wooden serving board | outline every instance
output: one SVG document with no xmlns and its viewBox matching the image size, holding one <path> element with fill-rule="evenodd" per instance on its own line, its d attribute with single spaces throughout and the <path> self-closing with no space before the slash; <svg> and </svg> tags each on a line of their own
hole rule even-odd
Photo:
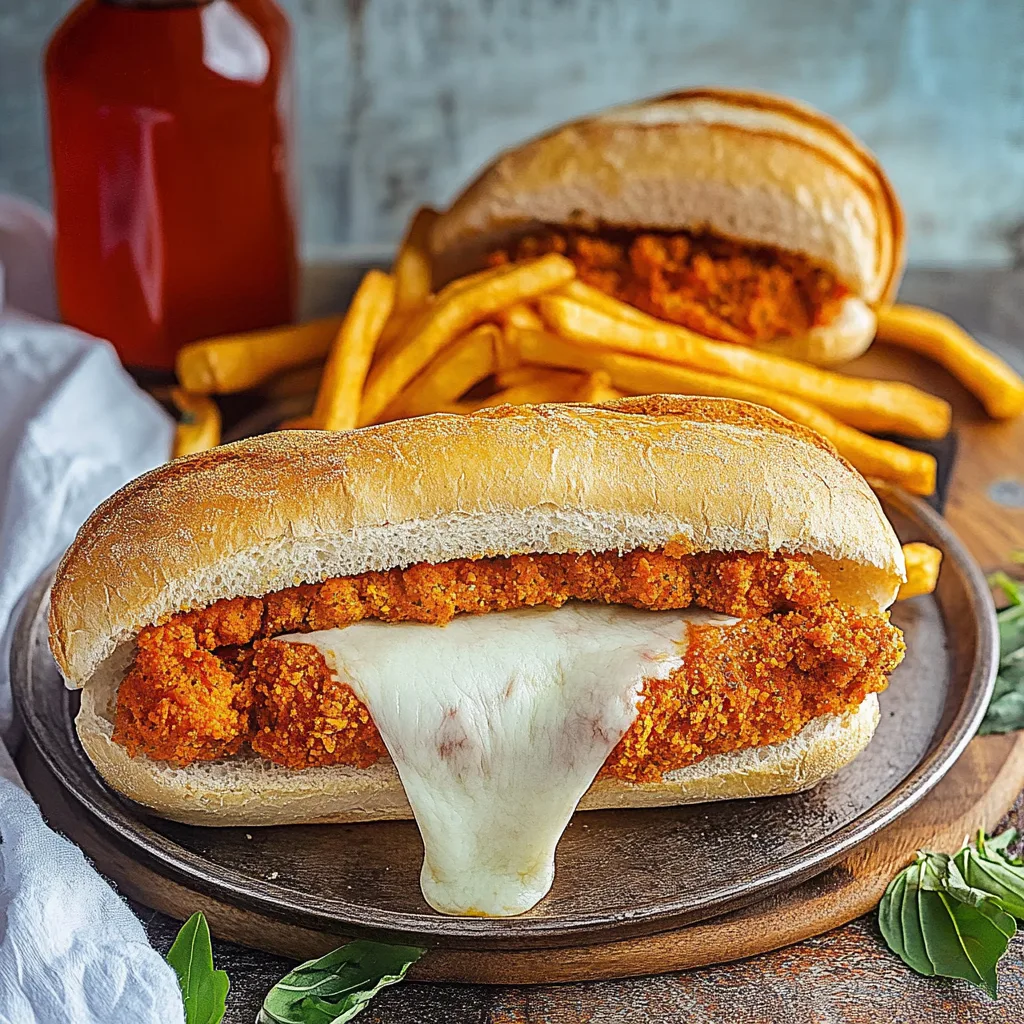
<svg viewBox="0 0 1024 1024">
<path fill-rule="evenodd" d="M 576 947 L 514 950 L 434 949 L 412 972 L 418 980 L 524 984 L 619 977 L 673 971 L 747 957 L 828 931 L 873 909 L 893 874 L 909 861 L 918 847 L 953 850 L 977 827 L 993 827 L 1024 787 L 1024 734 L 976 738 L 938 786 L 910 811 L 815 878 L 760 902 L 707 921 L 651 935 Z M 854 369 L 869 375 L 906 378 L 954 401 L 961 451 L 946 510 L 950 522 L 985 569 L 1004 564 L 1013 548 L 1024 548 L 1024 509 L 999 504 L 1000 487 L 1024 470 L 1024 421 L 1000 424 L 987 422 L 976 403 L 932 366 L 913 357 L 896 359 L 881 347 Z M 257 948 L 301 958 L 316 956 L 344 941 L 340 935 L 299 927 L 187 888 L 131 858 L 103 829 L 87 819 L 27 743 L 21 765 L 26 780 L 52 824 L 75 840 L 125 894 L 181 920 L 197 909 L 204 910 L 216 936 Z"/>
</svg>

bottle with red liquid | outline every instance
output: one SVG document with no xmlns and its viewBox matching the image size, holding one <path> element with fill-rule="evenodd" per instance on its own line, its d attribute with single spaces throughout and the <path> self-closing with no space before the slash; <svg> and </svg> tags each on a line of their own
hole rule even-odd
<svg viewBox="0 0 1024 1024">
<path fill-rule="evenodd" d="M 199 338 L 292 322 L 297 296 L 295 201 L 290 164 L 292 121 L 290 30 L 283 12 L 270 0 L 85 0 L 72 10 L 50 40 L 45 59 L 56 228 L 56 274 L 60 311 L 65 322 L 112 342 L 127 366 L 169 370 L 180 345 Z"/>
</svg>

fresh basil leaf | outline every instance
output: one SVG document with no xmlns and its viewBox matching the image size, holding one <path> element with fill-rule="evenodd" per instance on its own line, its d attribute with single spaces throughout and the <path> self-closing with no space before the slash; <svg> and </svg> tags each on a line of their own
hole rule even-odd
<svg viewBox="0 0 1024 1024">
<path fill-rule="evenodd" d="M 939 877 L 940 868 L 929 860 L 925 866 L 925 874 L 934 873 L 938 884 L 929 890 L 921 889 L 921 922 L 929 957 L 935 967 L 936 973 L 948 977 L 958 977 L 984 988 L 993 999 L 997 996 L 996 964 L 1005 952 L 1016 930 L 1015 920 L 986 894 L 967 886 L 955 864 L 945 857 L 944 874 Z"/>
<path fill-rule="evenodd" d="M 897 886 L 893 899 L 894 904 L 892 926 L 890 933 L 894 939 L 898 936 L 899 946 L 892 946 L 899 956 L 915 970 L 927 976 L 934 975 L 935 969 L 928 956 L 920 921 L 917 894 L 920 887 L 923 855 L 919 855 L 918 861 L 902 874 L 902 885 Z"/>
<path fill-rule="evenodd" d="M 1001 589 L 1012 603 L 997 614 L 1000 638 L 1000 662 L 993 695 L 978 733 L 985 734 L 1002 733 L 1024 729 L 1024 587 L 1001 571 L 989 577 L 990 584 Z"/>
<path fill-rule="evenodd" d="M 997 615 L 997 621 L 1000 638 L 1001 663 L 1005 661 L 1024 646 L 1024 605 L 1016 605 L 1001 610 Z"/>
<path fill-rule="evenodd" d="M 1019 834 L 1016 829 L 1011 828 L 996 836 L 986 838 L 980 829 L 978 843 L 980 849 L 983 844 L 985 851 L 1000 854 L 1011 864 L 1017 866 L 1024 865 L 1024 856 L 1015 856 L 1009 853 L 1009 848 L 1018 842 Z"/>
<path fill-rule="evenodd" d="M 178 977 L 184 1003 L 186 1024 L 219 1024 L 225 1014 L 229 980 L 224 971 L 214 969 L 210 933 L 205 916 L 197 911 L 182 926 L 166 957 Z"/>
<path fill-rule="evenodd" d="M 1006 847 L 1015 837 L 1015 832 L 1011 830 L 987 843 L 982 832 L 978 835 L 975 849 L 966 845 L 955 857 L 957 867 L 965 882 L 972 888 L 983 891 L 993 898 L 1005 912 L 1024 921 L 1024 865 L 1012 861 L 1005 852 Z"/>
<path fill-rule="evenodd" d="M 279 981 L 268 993 L 264 1001 L 258 1024 L 343 1024 L 357 1015 L 381 989 L 402 980 L 411 965 L 427 951 L 417 947 L 396 946 L 362 940 L 349 943 L 319 959 L 303 963 Z"/>
<path fill-rule="evenodd" d="M 997 571 L 988 577 L 989 586 L 1001 588 L 1011 606 L 1024 606 L 1024 587 L 1005 572 Z"/>
<path fill-rule="evenodd" d="M 1015 922 L 988 893 L 969 886 L 952 858 L 947 855 L 919 853 L 915 862 L 899 874 L 888 887 L 879 908 L 879 924 L 888 946 L 917 972 L 927 976 L 938 975 L 964 979 L 987 990 L 994 999 L 997 990 L 996 965 L 1016 930 Z"/>
</svg>

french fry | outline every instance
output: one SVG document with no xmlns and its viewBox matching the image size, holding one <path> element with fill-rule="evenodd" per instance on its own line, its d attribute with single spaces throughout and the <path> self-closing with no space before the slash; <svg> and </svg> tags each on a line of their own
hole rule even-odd
<svg viewBox="0 0 1024 1024">
<path fill-rule="evenodd" d="M 578 380 L 579 374 L 571 370 L 562 370 L 543 367 L 535 364 L 523 364 L 506 370 L 502 370 L 496 373 L 495 378 L 496 387 L 500 390 L 545 380 L 551 381 L 561 376 L 574 380 Z"/>
<path fill-rule="evenodd" d="M 315 396 L 324 371 L 324 362 L 317 362 L 284 371 L 261 387 L 262 394 L 269 399 L 293 398 L 306 395 Z"/>
<path fill-rule="evenodd" d="M 364 277 L 354 297 L 329 354 L 310 420 L 316 428 L 331 430 L 347 430 L 357 426 L 361 396 L 375 346 L 392 307 L 395 294 L 395 282 L 393 276 L 372 269 Z"/>
<path fill-rule="evenodd" d="M 556 294 L 573 300 L 613 317 L 643 326 L 665 326 L 667 322 L 649 315 L 634 307 L 611 296 L 597 288 L 576 279 L 559 288 Z M 520 324 L 519 326 L 529 329 L 529 324 Z"/>
<path fill-rule="evenodd" d="M 394 313 L 405 313 L 422 305 L 431 293 L 431 261 L 429 251 L 429 235 L 438 216 L 437 210 L 422 206 L 413 217 L 394 262 L 395 296 L 393 307 Z"/>
<path fill-rule="evenodd" d="M 282 371 L 324 358 L 342 323 L 342 317 L 328 317 L 298 325 L 212 338 L 191 343 L 182 347 L 176 356 L 176 373 L 181 386 L 194 393 L 211 394 L 228 394 L 255 387 L 271 379 Z"/>
<path fill-rule="evenodd" d="M 431 298 L 432 275 L 429 248 L 429 234 L 438 216 L 437 210 L 422 206 L 413 216 L 394 261 L 392 272 L 395 278 L 395 298 L 390 315 L 382 331 L 378 344 L 378 351 L 384 352 L 393 345 L 408 327 L 413 317 Z"/>
<path fill-rule="evenodd" d="M 498 312 L 495 317 L 496 321 L 505 329 L 514 328 L 532 330 L 544 330 L 544 323 L 539 314 L 526 302 L 514 304 L 506 309 Z"/>
<path fill-rule="evenodd" d="M 379 362 L 406 336 L 417 331 L 431 318 L 437 297 L 429 294 L 421 305 L 406 310 L 389 318 L 377 347 L 374 365 Z M 459 294 L 469 288 L 504 274 L 510 268 L 506 265 L 487 269 L 454 280 L 444 290 L 444 294 L 449 297 Z"/>
<path fill-rule="evenodd" d="M 422 415 L 447 408 L 456 402 L 468 390 L 493 372 L 496 358 L 496 347 L 501 341 L 501 333 L 495 324 L 483 324 L 442 350 L 384 411 L 379 419 L 386 420 Z"/>
<path fill-rule="evenodd" d="M 902 546 L 906 567 L 906 581 L 900 586 L 896 600 L 902 600 L 921 595 L 932 593 L 936 588 L 942 557 L 942 551 L 922 542 L 912 542 Z"/>
<path fill-rule="evenodd" d="M 687 329 L 650 319 L 648 324 L 622 319 L 560 294 L 540 297 L 538 307 L 542 318 L 560 335 L 574 341 L 638 355 L 751 382 L 811 401 L 842 422 L 866 431 L 892 431 L 916 437 L 936 438 L 944 436 L 950 426 L 951 410 L 949 404 L 908 384 L 845 376 L 748 347 L 707 339 Z"/>
<path fill-rule="evenodd" d="M 311 415 L 306 415 L 288 418 L 281 421 L 277 428 L 280 430 L 294 430 L 321 429 L 316 424 Z"/>
<path fill-rule="evenodd" d="M 360 424 L 373 423 L 405 387 L 442 349 L 460 335 L 501 310 L 515 303 L 536 297 L 565 283 L 576 274 L 572 262 L 557 254 L 549 254 L 535 260 L 487 271 L 473 283 L 456 282 L 439 293 L 423 318 L 373 368 L 368 378 L 359 419 Z"/>
<path fill-rule="evenodd" d="M 581 386 L 586 378 L 579 374 L 554 374 L 515 386 L 507 388 L 473 405 L 474 410 L 506 404 L 515 405 L 577 401 Z"/>
<path fill-rule="evenodd" d="M 204 451 L 219 445 L 221 436 L 221 422 L 220 411 L 213 399 L 208 396 L 189 392 L 182 388 L 176 387 L 170 390 L 170 398 L 182 417 L 176 426 L 172 454 L 173 458 Z"/>
<path fill-rule="evenodd" d="M 935 487 L 936 463 L 932 456 L 871 437 L 843 423 L 816 406 L 802 399 L 734 378 L 697 371 L 647 358 L 574 343 L 550 334 L 522 331 L 515 337 L 523 362 L 591 372 L 607 372 L 614 387 L 633 394 L 672 393 L 732 398 L 765 406 L 818 432 L 830 440 L 841 454 L 866 476 L 897 483 L 916 494 L 932 494 Z"/>
<path fill-rule="evenodd" d="M 645 326 L 679 326 L 648 314 L 601 291 L 577 279 L 560 289 L 559 293 L 623 320 Z M 718 317 L 694 300 L 688 303 L 691 319 L 701 320 L 701 329 L 693 332 L 710 340 L 720 339 L 731 344 L 750 345 L 751 339 L 726 321 Z"/>
<path fill-rule="evenodd" d="M 909 349 L 930 358 L 944 367 L 981 401 L 988 414 L 994 418 L 1010 418 L 1024 413 L 1024 381 L 1018 373 L 998 356 L 986 349 L 951 319 L 934 311 L 909 305 L 895 305 L 878 309 L 877 340 Z"/>
<path fill-rule="evenodd" d="M 605 370 L 588 374 L 575 400 L 581 402 L 598 404 L 614 400 L 623 397 L 624 393 L 612 387 L 610 375 Z"/>
</svg>

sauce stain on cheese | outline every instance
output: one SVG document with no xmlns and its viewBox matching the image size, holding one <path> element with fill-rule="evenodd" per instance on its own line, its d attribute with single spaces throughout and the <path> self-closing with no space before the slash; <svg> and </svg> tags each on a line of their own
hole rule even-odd
<svg viewBox="0 0 1024 1024">
<path fill-rule="evenodd" d="M 337 678 L 350 685 L 367 707 L 395 763 L 422 836 L 425 854 L 421 877 L 422 894 L 433 908 L 445 914 L 513 916 L 533 908 L 553 884 L 555 848 L 576 806 L 635 717 L 644 678 L 664 679 L 682 664 L 688 624 L 726 625 L 737 620 L 700 610 L 653 612 L 625 607 L 571 603 L 559 608 L 535 608 L 460 617 L 444 627 L 429 624 L 362 622 L 344 628 L 278 637 L 284 641 L 316 645 Z"/>
</svg>

